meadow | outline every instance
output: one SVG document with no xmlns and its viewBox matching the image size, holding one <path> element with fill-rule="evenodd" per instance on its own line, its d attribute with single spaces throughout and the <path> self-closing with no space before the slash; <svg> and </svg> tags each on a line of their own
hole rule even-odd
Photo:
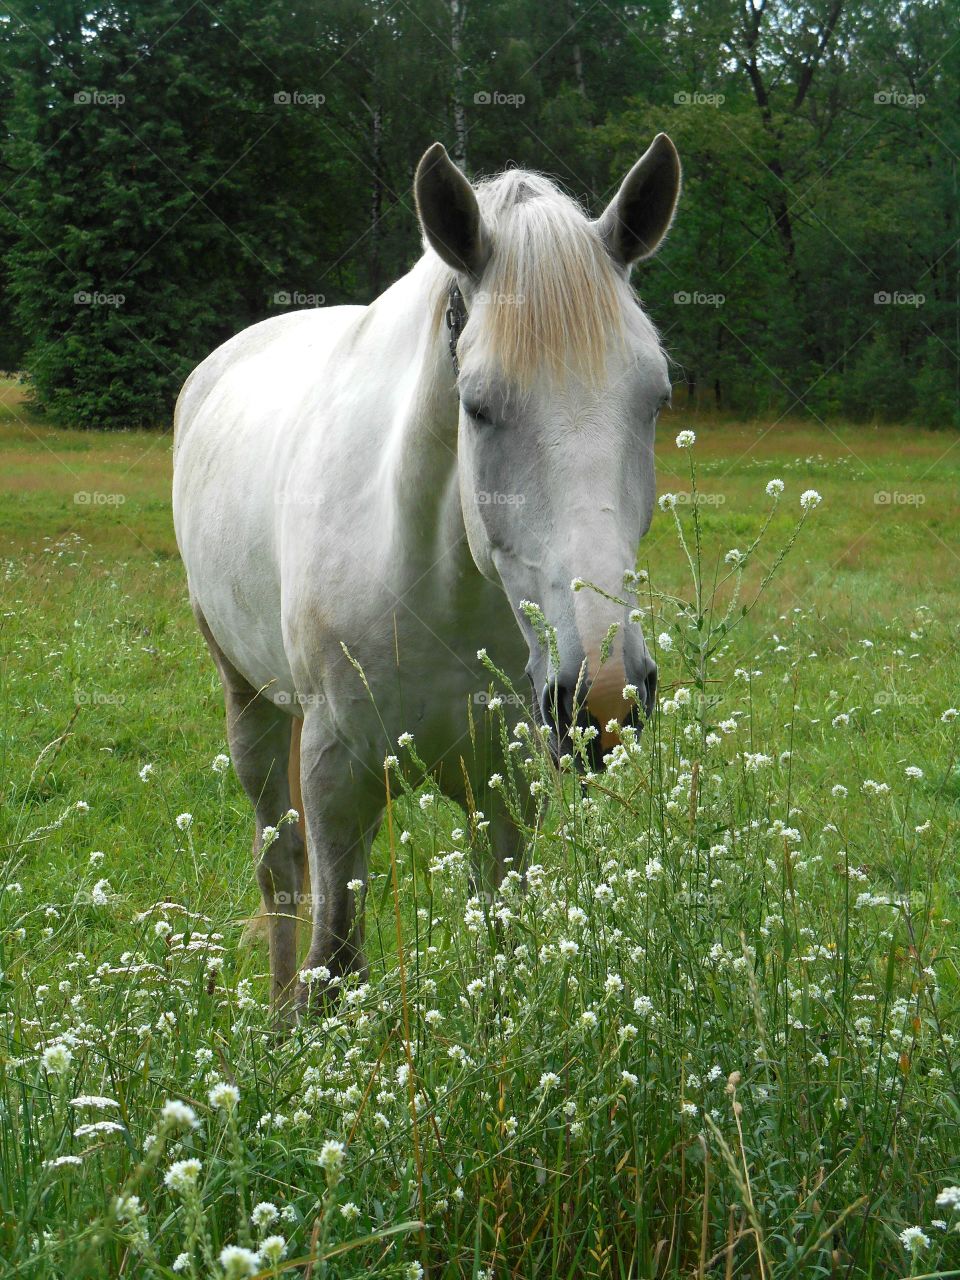
<svg viewBox="0 0 960 1280">
<path fill-rule="evenodd" d="M 527 889 L 513 871 L 492 904 L 470 897 L 469 849 L 484 842 L 482 804 L 470 814 L 407 782 L 417 745 L 397 746 L 390 812 L 371 859 L 368 901 L 369 982 L 347 984 L 340 1003 L 281 1041 L 270 1032 L 265 951 L 239 942 L 257 900 L 250 855 L 252 812 L 227 764 L 219 684 L 189 611 L 169 515 L 170 434 L 57 431 L 30 416 L 14 383 L 0 384 L 0 858 L 0 1275 L 63 1280 L 96 1276 L 521 1277 L 926 1277 L 960 1275 L 960 983 L 956 923 L 960 909 L 960 437 L 917 428 L 662 416 L 658 436 L 658 492 L 671 494 L 640 551 L 637 602 L 661 667 L 656 718 L 580 787 L 569 768 L 557 775 L 495 674 L 477 724 L 514 741 L 511 775 L 493 781 L 514 801 L 522 787 L 551 802 L 529 840 Z M 674 444 L 684 427 L 698 435 L 691 451 Z"/>
</svg>

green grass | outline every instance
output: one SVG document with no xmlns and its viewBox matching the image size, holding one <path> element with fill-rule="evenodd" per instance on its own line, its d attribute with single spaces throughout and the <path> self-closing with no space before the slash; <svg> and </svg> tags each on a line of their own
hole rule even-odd
<svg viewBox="0 0 960 1280">
<path fill-rule="evenodd" d="M 4 890 L 0 907 L 0 1273 L 26 1277 L 167 1276 L 181 1251 L 196 1275 L 221 1276 L 220 1249 L 256 1243 L 251 1206 L 274 1203 L 292 1274 L 457 1276 L 765 1277 L 942 1275 L 960 1267 L 960 1235 L 930 1225 L 959 1216 L 934 1205 L 941 1188 L 960 1183 L 960 1050 L 958 1036 L 958 722 L 940 720 L 960 699 L 960 446 L 956 435 L 838 425 L 695 423 L 706 581 L 729 547 L 746 547 L 766 518 L 765 481 L 780 475 L 787 490 L 741 587 L 746 602 L 795 524 L 801 490 L 824 495 L 766 594 L 705 664 L 710 700 L 667 708 L 616 768 L 580 791 L 523 746 L 506 787 L 539 785 L 555 799 L 542 830 L 530 836 L 531 886 L 525 896 L 506 886 L 498 928 L 468 898 L 469 817 L 399 790 L 392 813 L 400 911 L 396 917 L 387 832 L 374 847 L 368 915 L 371 986 L 351 993 L 337 1015 L 279 1043 L 269 1034 L 264 953 L 238 946 L 243 922 L 255 908 L 249 807 L 234 778 L 210 767 L 225 747 L 219 687 L 188 610 L 168 512 L 169 437 L 57 432 L 28 417 L 9 386 L 0 395 L 0 784 Z M 689 571 L 670 515 L 658 513 L 641 555 L 658 589 L 689 595 Z M 684 415 L 662 423 L 658 489 L 688 492 L 687 458 L 672 443 Z M 675 702 L 687 634 L 660 656 L 663 698 Z M 196 1157 L 202 1164 L 196 1188 L 181 1194 L 163 1184 L 172 1162 Z M 168 1097 L 192 1104 L 200 1127 L 180 1131 L 159 1118 Z M 207 1095 L 218 1079 L 240 1090 L 236 1113 L 214 1110 Z M 651 599 L 650 637 L 674 628 L 674 609 Z M 328 1140 L 347 1147 L 338 1175 L 317 1164 Z M 43 1051 L 63 1043 L 70 1053 L 62 1074 L 42 1066 Z M 102 1112 L 69 1105 L 79 1095 L 106 1096 L 120 1104 Z M 131 1222 L 114 1209 L 118 1193 L 141 1197 Z M 911 1253 L 898 1234 L 916 1225 L 930 1242 Z M 77 1125 L 100 1119 L 123 1128 L 76 1136 Z M 397 962 L 397 917 L 404 947 L 403 984 Z M 771 758 L 751 772 L 749 753 Z"/>
</svg>

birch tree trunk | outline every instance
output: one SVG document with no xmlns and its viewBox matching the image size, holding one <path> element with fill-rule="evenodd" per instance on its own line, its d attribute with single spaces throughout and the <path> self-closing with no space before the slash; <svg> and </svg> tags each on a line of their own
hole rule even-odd
<svg viewBox="0 0 960 1280">
<path fill-rule="evenodd" d="M 464 101 L 462 49 L 463 41 L 463 27 L 466 5 L 464 0 L 449 0 L 450 13 L 451 47 L 454 56 L 453 85 L 454 162 L 465 171 L 467 162 L 466 143 L 467 133 Z"/>
</svg>

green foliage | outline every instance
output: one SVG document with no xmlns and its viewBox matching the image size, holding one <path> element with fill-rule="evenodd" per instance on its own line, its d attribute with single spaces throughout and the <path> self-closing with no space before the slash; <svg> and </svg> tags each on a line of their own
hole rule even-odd
<svg viewBox="0 0 960 1280">
<path fill-rule="evenodd" d="M 44 0 L 0 19 L 0 151 L 6 188 L 0 197 L 0 367 L 22 362 L 32 376 L 38 404 L 61 420 L 91 426 L 165 424 L 183 376 L 221 340 L 286 306 L 367 302 L 407 268 L 419 250 L 410 186 L 417 157 L 438 136 L 477 175 L 515 163 L 546 170 L 598 213 L 626 168 L 661 128 L 675 137 L 685 165 L 685 190 L 676 226 L 658 261 L 637 271 L 638 288 L 661 330 L 689 404 L 748 412 L 834 414 L 944 426 L 956 421 L 957 403 L 957 93 L 960 59 L 947 7 L 930 2 L 855 6 L 848 0 L 789 0 L 743 9 L 731 3 L 564 3 L 352 0 L 296 8 L 238 0 L 185 8 L 175 0 L 79 3 Z M 75 303 L 77 293 L 123 297 L 123 303 Z"/>
<path fill-rule="evenodd" d="M 167 463 L 146 435 L 24 434 L 1 474 L 31 481 L 29 508 L 0 503 L 5 550 L 0 648 L 0 1274 L 29 1280 L 277 1275 L 376 1277 L 534 1278 L 729 1275 L 760 1280 L 953 1274 L 960 1260 L 957 1209 L 936 1199 L 960 1181 L 957 909 L 958 729 L 958 582 L 941 546 L 958 536 L 953 494 L 960 464 L 931 433 L 797 430 L 795 424 L 751 455 L 744 433 L 699 428 L 692 455 L 661 439 L 658 464 L 688 498 L 658 513 L 641 600 L 647 635 L 661 635 L 659 711 L 640 736 L 627 729 L 603 773 L 578 783 L 548 764 L 519 705 L 490 697 L 477 728 L 519 744 L 494 790 L 550 799 L 545 822 L 529 833 L 527 890 L 513 872 L 491 904 L 471 896 L 469 849 L 483 844 L 482 820 L 406 783 L 417 741 L 397 750 L 390 818 L 372 853 L 366 923 L 371 980 L 282 1042 L 270 1030 L 265 955 L 239 946 L 243 922 L 255 906 L 250 807 L 231 771 L 212 766 L 224 748 L 218 682 L 186 602 L 178 563 L 161 555 Z M 72 516 L 78 530 L 31 548 L 33 536 L 65 519 L 72 490 L 115 485 L 123 513 L 91 504 Z M 914 506 L 875 505 L 877 476 L 892 489 L 929 497 L 940 527 Z M 880 519 L 888 522 L 880 552 L 837 567 Z M 805 525 L 758 605 L 749 607 L 802 518 Z M 814 482 L 823 502 L 799 497 Z"/>
</svg>

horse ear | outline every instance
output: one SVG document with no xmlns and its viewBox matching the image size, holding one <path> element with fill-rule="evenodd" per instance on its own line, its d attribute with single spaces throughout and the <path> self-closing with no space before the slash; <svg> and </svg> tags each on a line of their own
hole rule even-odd
<svg viewBox="0 0 960 1280">
<path fill-rule="evenodd" d="M 480 277 L 490 253 L 490 239 L 483 222 L 475 192 L 465 175 L 453 163 L 443 145 L 437 141 L 425 152 L 417 168 L 414 187 L 418 215 L 426 241 L 454 271 L 476 278 Z"/>
<path fill-rule="evenodd" d="M 681 168 L 678 154 L 670 138 L 660 132 L 626 176 L 618 192 L 595 225 L 611 256 L 622 266 L 627 267 L 654 254 L 672 222 L 681 184 Z"/>
</svg>

